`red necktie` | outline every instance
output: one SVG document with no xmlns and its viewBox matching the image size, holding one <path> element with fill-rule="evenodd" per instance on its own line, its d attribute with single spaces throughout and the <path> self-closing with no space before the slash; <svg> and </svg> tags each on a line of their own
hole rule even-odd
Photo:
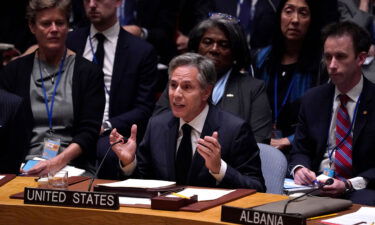
<svg viewBox="0 0 375 225">
<path fill-rule="evenodd" d="M 349 115 L 346 107 L 346 103 L 351 99 L 346 95 L 341 93 L 339 96 L 341 104 L 340 105 L 337 113 L 336 128 L 335 137 L 336 135 L 336 143 L 337 147 L 336 149 L 334 162 L 335 170 L 336 174 L 334 175 L 339 179 L 346 179 L 352 177 L 352 146 L 353 138 L 350 129 L 351 124 Z"/>
</svg>

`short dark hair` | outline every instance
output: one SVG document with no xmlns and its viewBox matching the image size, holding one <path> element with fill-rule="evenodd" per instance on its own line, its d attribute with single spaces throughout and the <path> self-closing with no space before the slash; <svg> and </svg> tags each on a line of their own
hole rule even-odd
<svg viewBox="0 0 375 225">
<path fill-rule="evenodd" d="M 358 25 L 352 22 L 348 21 L 343 21 L 345 22 L 332 23 L 328 25 L 323 29 L 322 34 L 322 39 L 324 44 L 328 37 L 339 37 L 347 35 L 351 37 L 353 43 L 353 47 L 356 55 L 357 55 L 362 52 L 368 52 L 369 49 L 371 45 L 371 38 L 369 33 L 364 29 Z"/>
<path fill-rule="evenodd" d="M 27 8 L 26 17 L 30 23 L 35 23 L 36 14 L 44 9 L 57 8 L 65 12 L 65 16 L 68 22 L 70 17 L 71 11 L 71 1 L 69 0 L 30 0 Z"/>
<path fill-rule="evenodd" d="M 208 29 L 213 28 L 217 28 L 221 30 L 226 36 L 230 44 L 230 48 L 233 56 L 233 60 L 236 62 L 234 66 L 239 70 L 244 69 L 248 69 L 251 63 L 250 52 L 248 44 L 246 38 L 242 29 L 240 25 L 237 21 L 224 16 L 218 17 L 211 16 L 210 18 L 202 21 L 194 27 L 190 33 L 189 38 L 188 49 L 193 52 L 198 52 L 200 42 L 203 36 Z M 224 13 L 220 15 L 225 15 Z"/>
<path fill-rule="evenodd" d="M 199 73 L 198 75 L 198 79 L 202 88 L 206 88 L 209 84 L 210 85 L 214 86 L 216 82 L 216 72 L 214 63 L 209 59 L 199 54 L 195 53 L 186 53 L 173 58 L 169 64 L 168 75 L 169 73 L 169 81 L 171 77 L 173 72 L 177 67 L 184 66 L 191 66 L 196 67 Z"/>
</svg>

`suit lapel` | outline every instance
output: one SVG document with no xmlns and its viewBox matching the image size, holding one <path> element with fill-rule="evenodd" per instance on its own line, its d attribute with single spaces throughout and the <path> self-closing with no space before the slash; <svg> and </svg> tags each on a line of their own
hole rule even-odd
<svg viewBox="0 0 375 225">
<path fill-rule="evenodd" d="M 120 28 L 120 31 L 117 43 L 115 54 L 111 84 L 111 96 L 116 92 L 119 86 L 121 80 L 124 76 L 124 72 L 127 64 L 129 60 L 126 60 L 129 58 L 127 49 L 128 47 L 128 43 L 126 35 L 128 35 L 124 29 Z"/>
<path fill-rule="evenodd" d="M 76 44 L 77 48 L 75 49 L 77 54 L 83 56 L 84 51 L 86 44 L 87 41 L 90 35 L 90 26 L 87 26 L 81 30 L 82 33 L 77 35 L 77 37 L 86 37 L 84 38 L 75 38 L 75 40 L 72 40 L 72 43 L 76 42 Z"/>
<path fill-rule="evenodd" d="M 319 115 L 321 122 L 318 124 L 322 124 L 318 130 L 321 135 L 319 135 L 321 138 L 321 146 L 319 154 L 324 154 L 327 149 L 328 140 L 329 134 L 329 130 L 331 122 L 334 93 L 335 88 L 333 84 L 328 84 L 327 90 L 323 95 L 319 102 L 319 112 L 326 112 L 324 113 L 319 113 Z"/>
<path fill-rule="evenodd" d="M 210 105 L 209 111 L 200 137 L 202 138 L 205 136 L 211 136 L 213 132 L 218 130 L 219 126 L 217 125 L 217 121 L 219 121 L 218 114 L 214 107 Z M 199 151 L 195 151 L 189 173 L 187 181 L 188 185 L 194 183 L 194 178 L 198 177 L 199 172 L 204 168 L 205 168 L 205 163 L 204 158 L 197 152 Z"/>
<path fill-rule="evenodd" d="M 368 112 L 368 106 L 372 100 L 373 96 L 372 95 L 368 93 L 368 88 L 369 82 L 368 80 L 364 78 L 363 88 L 360 99 L 355 122 L 353 130 L 353 146 L 355 146 L 355 144 L 365 124 L 366 124 Z"/>
<path fill-rule="evenodd" d="M 169 123 L 168 124 L 168 129 L 166 133 L 166 139 L 167 143 L 166 148 L 166 155 L 165 155 L 167 163 L 166 163 L 168 167 L 170 167 L 166 170 L 169 171 L 168 177 L 172 177 L 170 178 L 174 180 L 176 179 L 175 174 L 175 165 L 176 149 L 177 139 L 178 137 L 179 119 L 173 116 Z M 163 149 L 159 150 L 162 151 L 162 150 Z"/>
</svg>

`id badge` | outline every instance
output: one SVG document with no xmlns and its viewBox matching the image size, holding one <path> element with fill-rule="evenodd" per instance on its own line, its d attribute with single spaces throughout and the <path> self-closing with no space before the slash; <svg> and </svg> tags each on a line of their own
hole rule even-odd
<svg viewBox="0 0 375 225">
<path fill-rule="evenodd" d="M 60 146 L 60 142 L 61 142 L 59 138 L 44 138 L 44 144 L 43 155 L 42 157 L 48 160 L 54 158 L 58 153 Z"/>
<path fill-rule="evenodd" d="M 332 169 L 328 168 L 324 168 L 323 173 L 325 175 L 329 177 L 334 177 L 335 175 L 335 171 Z"/>
</svg>

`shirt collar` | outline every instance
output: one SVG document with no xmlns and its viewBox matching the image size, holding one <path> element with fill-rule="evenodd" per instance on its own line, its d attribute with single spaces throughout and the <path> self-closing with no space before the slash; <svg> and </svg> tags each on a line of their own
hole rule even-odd
<svg viewBox="0 0 375 225">
<path fill-rule="evenodd" d="M 114 25 L 109 28 L 108 29 L 101 32 L 106 38 L 109 42 L 115 42 L 119 34 L 120 30 L 120 26 L 118 20 Z M 100 32 L 95 28 L 93 24 L 91 24 L 90 29 L 90 37 L 93 39 L 97 32 L 98 33 Z"/>
<path fill-rule="evenodd" d="M 190 126 L 200 133 L 202 133 L 203 128 L 206 118 L 208 114 L 209 109 L 209 105 L 207 103 L 205 107 L 201 112 L 201 113 L 196 116 L 193 120 L 188 123 Z M 180 119 L 180 123 L 179 130 L 181 130 L 181 127 L 186 123 L 181 117 Z"/>
<path fill-rule="evenodd" d="M 361 78 L 359 82 L 350 90 L 345 94 L 350 98 L 351 101 L 357 102 L 359 98 L 363 88 L 363 84 L 364 80 L 362 75 Z M 337 89 L 339 88 L 335 87 L 335 94 L 334 99 L 338 99 L 338 95 L 343 94 Z"/>
</svg>

